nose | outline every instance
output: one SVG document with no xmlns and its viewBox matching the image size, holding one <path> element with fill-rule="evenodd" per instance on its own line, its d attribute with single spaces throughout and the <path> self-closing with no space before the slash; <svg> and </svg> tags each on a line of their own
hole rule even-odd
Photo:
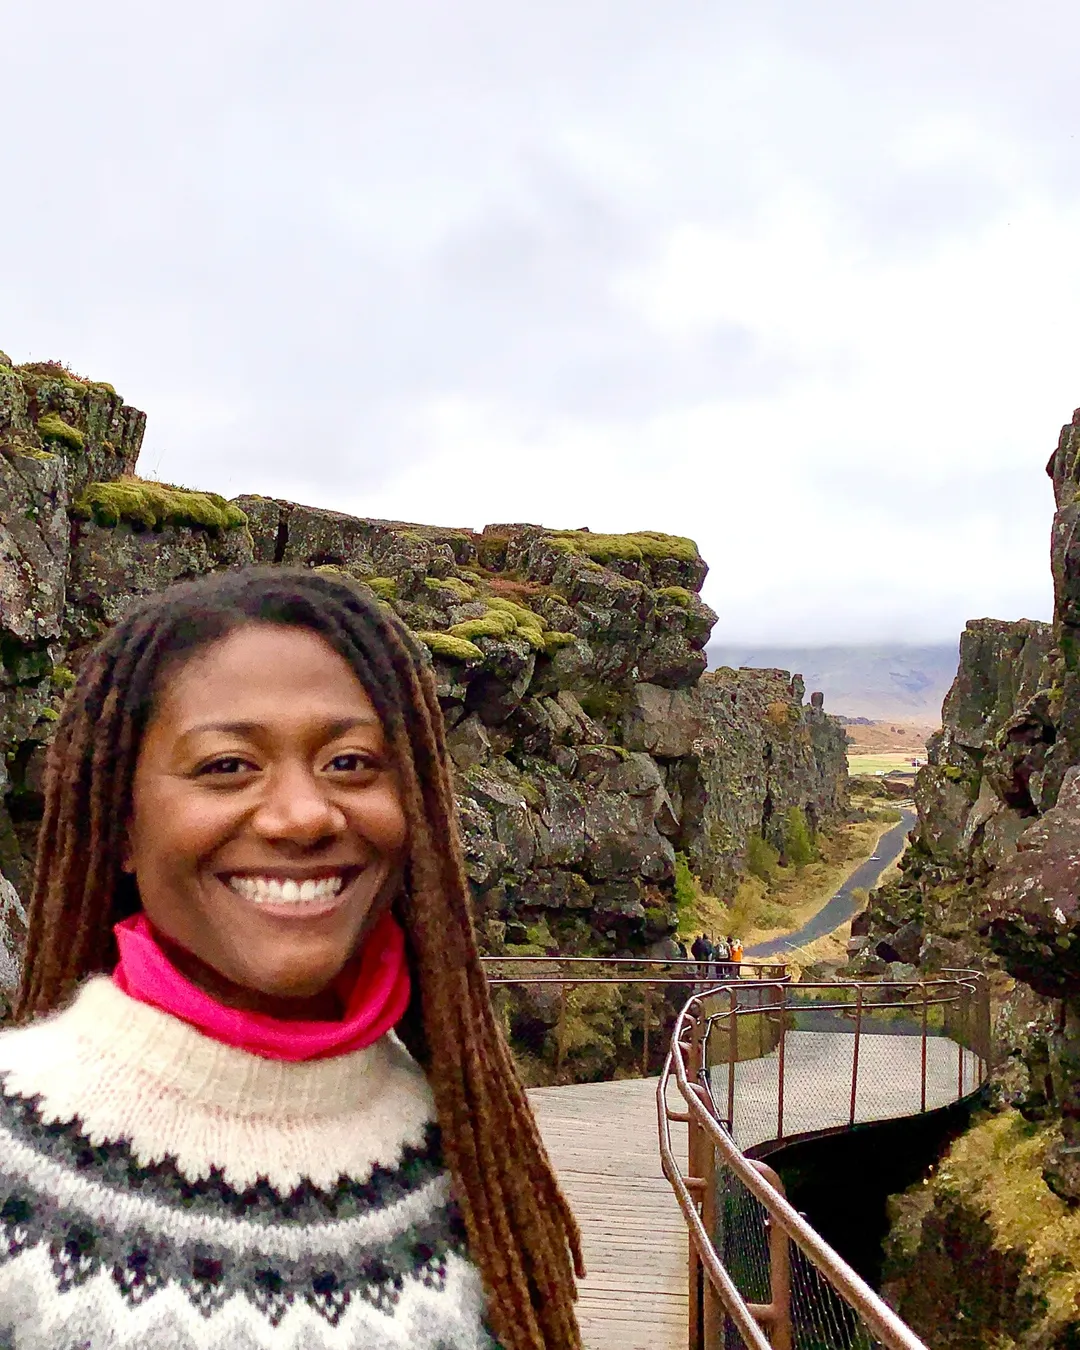
<svg viewBox="0 0 1080 1350">
<path fill-rule="evenodd" d="M 278 766 L 267 778 L 265 792 L 252 819 L 254 829 L 268 840 L 285 841 L 308 847 L 333 837 L 343 831 L 347 823 L 345 813 L 333 800 L 327 789 L 310 769 L 302 764 Z"/>
</svg>

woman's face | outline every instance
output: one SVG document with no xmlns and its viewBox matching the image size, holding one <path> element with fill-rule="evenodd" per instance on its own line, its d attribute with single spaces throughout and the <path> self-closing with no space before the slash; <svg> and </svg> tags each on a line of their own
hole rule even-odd
<svg viewBox="0 0 1080 1350">
<path fill-rule="evenodd" d="M 229 1004 L 286 1015 L 307 1012 L 296 1000 L 320 1002 L 397 886 L 406 843 L 406 824 L 395 766 L 374 705 L 348 663 L 320 637 L 307 629 L 253 622 L 201 650 L 165 678 L 138 752 L 125 868 L 134 874 L 144 911 L 186 976 Z"/>
</svg>

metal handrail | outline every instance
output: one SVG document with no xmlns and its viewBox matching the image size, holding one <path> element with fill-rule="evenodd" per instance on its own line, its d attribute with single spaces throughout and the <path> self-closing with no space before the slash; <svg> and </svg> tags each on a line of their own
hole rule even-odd
<svg viewBox="0 0 1080 1350">
<path fill-rule="evenodd" d="M 726 1112 L 719 1109 L 712 1080 L 706 1073 L 702 1083 L 717 1117 L 734 1133 L 736 1065 L 739 1060 L 739 1018 L 775 1019 L 777 1057 L 777 1115 L 775 1141 L 785 1139 L 784 1114 L 787 1014 L 794 1011 L 841 1012 L 854 1017 L 848 1127 L 856 1123 L 861 1042 L 867 1019 L 883 1011 L 904 1010 L 920 1017 L 920 1111 L 927 1110 L 927 1048 L 930 1008 L 959 1004 L 966 1009 L 965 1000 L 987 999 L 985 980 L 977 971 L 949 969 L 940 978 L 902 981 L 823 983 L 814 982 L 762 981 L 749 985 L 732 982 L 718 985 L 700 996 L 713 1005 L 726 996 L 728 1006 L 720 1011 L 706 1011 L 702 1041 L 703 1067 L 712 1067 L 709 1043 L 717 1023 L 726 1022 L 727 1050 L 717 1056 L 717 1065 L 728 1064 Z M 990 1067 L 991 1049 L 989 1043 L 969 1045 L 957 1040 L 957 1099 L 964 1097 L 965 1054 L 975 1055 L 976 1087 L 985 1082 Z M 799 995 L 817 990 L 850 992 L 852 999 L 837 1002 L 799 1001 Z M 904 989 L 905 998 L 865 1000 L 866 991 L 871 988 L 876 992 Z M 754 989 L 757 1002 L 740 1004 L 739 995 Z M 754 1059 L 768 1052 L 761 1045 Z M 770 995 L 767 1002 L 761 1000 L 762 992 Z M 919 996 L 912 1001 L 910 994 L 917 990 Z"/>
<path fill-rule="evenodd" d="M 555 956 L 541 956 L 482 956 L 480 960 L 490 988 L 525 986 L 557 985 L 564 988 L 597 985 L 646 986 L 642 1012 L 642 1074 L 647 1076 L 650 1059 L 650 1032 L 653 1010 L 651 996 L 654 988 L 685 987 L 697 990 L 716 983 L 715 966 L 739 973 L 726 977 L 744 987 L 757 987 L 763 983 L 761 971 L 770 972 L 769 984 L 789 981 L 787 962 L 772 960 L 753 962 L 699 962 L 691 959 Z M 646 967 L 646 973 L 604 975 L 587 973 L 592 967 Z M 499 968 L 523 965 L 538 968 L 538 974 L 515 972 L 508 975 L 496 973 Z M 647 973 L 657 967 L 675 974 Z M 571 967 L 571 974 L 560 973 L 563 966 Z M 749 978 L 743 978 L 743 971 L 749 972 Z"/>
<path fill-rule="evenodd" d="M 702 1023 L 707 1016 L 702 997 L 693 997 L 680 1013 L 656 1093 L 661 1162 L 688 1225 L 691 1259 L 690 1350 L 720 1346 L 722 1310 L 726 1311 L 749 1350 L 779 1350 L 792 1344 L 789 1301 L 785 1295 L 786 1261 L 778 1261 L 777 1229 L 796 1245 L 843 1301 L 852 1308 L 887 1350 L 927 1350 L 921 1340 L 810 1226 L 763 1173 L 762 1167 L 743 1155 L 713 1111 L 706 1089 L 695 1080 L 702 1075 Z M 716 1250 L 709 1229 L 717 1211 L 716 1178 L 718 1159 L 762 1205 L 773 1229 L 769 1242 L 774 1255 L 772 1298 L 768 1305 L 753 1305 L 744 1300 Z M 688 1174 L 683 1174 L 675 1157 L 671 1139 L 671 1123 L 686 1122 L 689 1131 Z M 687 1109 L 674 1111 L 667 1102 L 668 1086 L 673 1076 Z M 761 1321 L 771 1326 L 771 1344 L 761 1329 Z"/>
</svg>

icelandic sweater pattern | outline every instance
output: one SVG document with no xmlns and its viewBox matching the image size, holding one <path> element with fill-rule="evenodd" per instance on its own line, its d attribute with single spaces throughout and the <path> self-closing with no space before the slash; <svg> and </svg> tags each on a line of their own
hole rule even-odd
<svg viewBox="0 0 1080 1350">
<path fill-rule="evenodd" d="M 499 1350 L 485 1327 L 481 1278 L 470 1260 L 442 1161 L 429 1088 L 418 1066 L 391 1034 L 362 1050 L 328 1060 L 294 1063 L 263 1059 L 212 1040 L 192 1027 L 128 996 L 102 976 L 85 984 L 71 1007 L 47 1019 L 0 1035 L 0 1350 Z"/>
</svg>

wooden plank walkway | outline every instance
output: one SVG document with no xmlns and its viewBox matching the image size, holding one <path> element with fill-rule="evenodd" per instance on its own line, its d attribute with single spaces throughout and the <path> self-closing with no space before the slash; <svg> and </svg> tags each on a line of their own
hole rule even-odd
<svg viewBox="0 0 1080 1350">
<path fill-rule="evenodd" d="M 660 1167 L 655 1100 L 657 1078 L 530 1090 L 529 1097 L 549 1153 L 582 1230 L 588 1278 L 581 1284 L 578 1311 L 586 1350 L 684 1350 L 687 1343 L 687 1285 L 688 1237 L 682 1214 Z M 685 1162 L 686 1126 L 674 1125 L 673 1138 L 680 1161 Z"/>
</svg>

